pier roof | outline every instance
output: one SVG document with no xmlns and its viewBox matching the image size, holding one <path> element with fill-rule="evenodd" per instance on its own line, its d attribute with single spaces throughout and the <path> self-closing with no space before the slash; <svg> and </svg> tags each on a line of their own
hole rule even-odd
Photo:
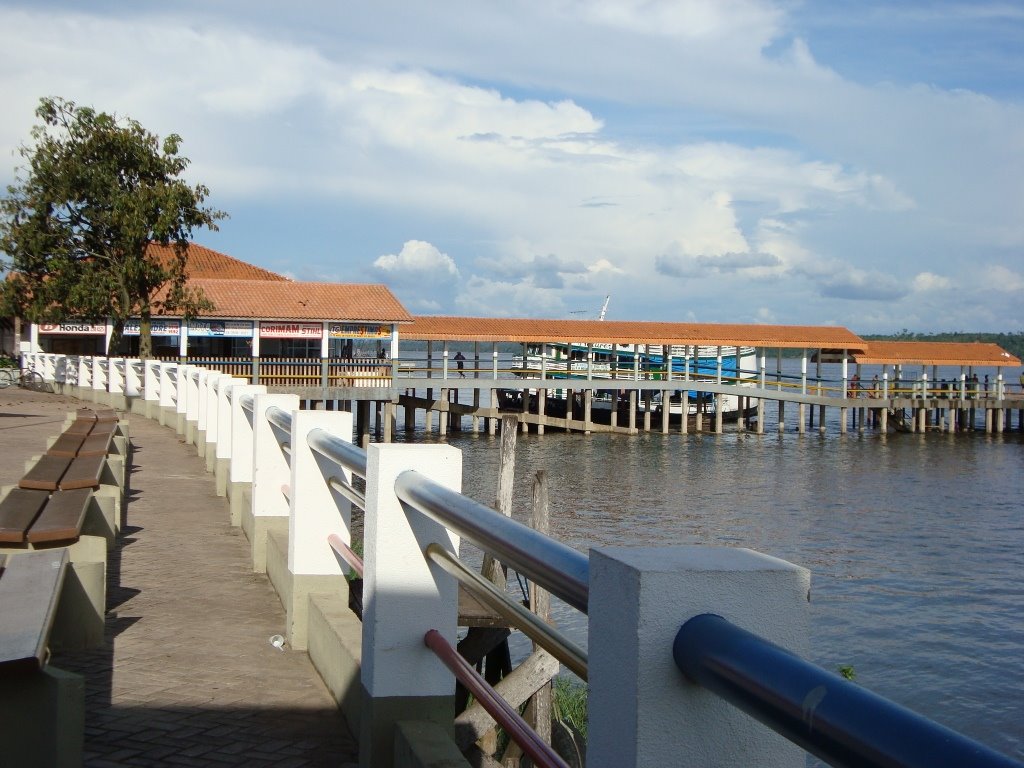
<svg viewBox="0 0 1024 768">
<path fill-rule="evenodd" d="M 449 316 L 415 316 L 413 324 L 402 329 L 403 338 L 422 340 L 505 342 L 617 343 L 622 344 L 642 343 L 684 345 L 750 346 L 776 348 L 832 349 L 864 352 L 868 343 L 844 327 L 832 326 L 800 326 L 662 322 L 453 317 Z"/>
<path fill-rule="evenodd" d="M 413 318 L 386 286 L 379 284 L 351 284 L 281 281 L 265 279 L 252 280 L 199 278 L 188 280 L 189 287 L 200 289 L 214 305 L 214 310 L 198 313 L 202 316 L 298 320 L 327 320 L 369 322 L 411 322 Z M 157 298 L 163 298 L 162 292 Z"/>
<path fill-rule="evenodd" d="M 855 362 L 866 364 L 905 364 L 1000 367 L 1014 367 L 1021 366 L 1021 360 L 993 343 L 969 342 L 868 341 L 867 351 L 854 355 Z"/>
</svg>

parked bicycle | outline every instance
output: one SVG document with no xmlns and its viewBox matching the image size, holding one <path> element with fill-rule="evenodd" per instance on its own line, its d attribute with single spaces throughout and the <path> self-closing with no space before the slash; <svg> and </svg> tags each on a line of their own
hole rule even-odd
<svg viewBox="0 0 1024 768">
<path fill-rule="evenodd" d="M 45 391 L 45 383 L 41 374 L 30 368 L 23 370 L 16 368 L 0 368 L 0 390 L 15 385 L 34 391 Z"/>
</svg>

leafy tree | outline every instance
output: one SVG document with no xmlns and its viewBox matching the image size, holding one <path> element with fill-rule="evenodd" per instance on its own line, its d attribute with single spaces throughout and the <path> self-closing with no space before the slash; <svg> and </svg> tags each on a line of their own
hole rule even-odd
<svg viewBox="0 0 1024 768">
<path fill-rule="evenodd" d="M 146 358 L 152 354 L 151 319 L 154 312 L 172 312 L 187 316 L 213 307 L 203 296 L 187 287 L 187 245 L 195 228 L 217 229 L 216 222 L 227 214 L 203 205 L 210 191 L 203 185 L 190 186 L 180 178 L 190 161 L 178 154 L 182 138 L 172 133 L 162 141 L 134 120 L 100 112 L 60 98 L 42 98 L 35 113 L 40 122 L 31 131 L 34 146 L 22 146 L 19 153 L 26 162 L 0 202 L 0 250 L 8 256 L 10 272 L 0 294 L 0 306 L 38 323 L 72 317 L 96 321 L 110 316 L 114 329 L 107 354 L 122 353 L 125 320 L 138 316 L 141 322 L 140 355 Z M 146 254 L 150 242 L 173 246 L 174 258 L 162 261 Z"/>
</svg>

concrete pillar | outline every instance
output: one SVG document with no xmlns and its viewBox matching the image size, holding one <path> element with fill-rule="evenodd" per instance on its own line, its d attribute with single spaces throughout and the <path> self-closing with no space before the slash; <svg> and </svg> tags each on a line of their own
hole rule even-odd
<svg viewBox="0 0 1024 768">
<path fill-rule="evenodd" d="M 680 764 L 681 755 L 686 765 L 695 768 L 729 765 L 795 766 L 804 764 L 804 751 L 734 707 L 687 680 L 675 665 L 671 651 L 677 631 L 690 617 L 712 612 L 801 656 L 809 651 L 809 571 L 782 560 L 741 548 L 684 546 L 660 548 L 610 547 L 590 550 L 589 668 L 589 721 L 588 768 L 636 768 Z"/>
<path fill-rule="evenodd" d="M 230 463 L 232 430 L 231 425 L 231 394 L 233 389 L 248 383 L 245 379 L 232 377 L 219 380 L 217 390 L 217 405 L 216 409 L 217 417 L 216 446 L 213 453 L 213 471 L 215 479 L 215 489 L 218 496 L 226 496 Z"/>
<path fill-rule="evenodd" d="M 242 397 L 266 394 L 266 386 L 240 383 L 232 388 L 230 404 L 231 454 L 228 460 L 226 493 L 229 503 L 229 513 L 231 525 L 237 527 L 242 524 L 246 491 L 251 491 L 254 461 L 254 434 L 255 410 L 249 411 L 242 407 Z"/>
<path fill-rule="evenodd" d="M 584 389 L 584 430 L 586 434 L 590 434 L 591 420 L 591 414 L 593 390 L 589 389 Z M 592 351 L 590 354 L 590 358 L 592 358 Z"/>
<path fill-rule="evenodd" d="M 143 415 L 149 418 L 157 418 L 160 405 L 161 373 L 161 365 L 158 361 L 146 360 L 143 364 L 143 404 L 140 409 Z"/>
<path fill-rule="evenodd" d="M 187 398 L 185 408 L 185 423 L 184 434 L 186 443 L 193 444 L 197 443 L 200 386 L 200 378 L 206 373 L 206 369 L 191 365 L 186 384 Z"/>
<path fill-rule="evenodd" d="M 175 398 L 176 383 L 175 379 L 178 367 L 177 363 L 159 362 L 159 410 L 158 421 L 161 426 L 166 426 L 176 413 Z"/>
<path fill-rule="evenodd" d="M 257 573 L 265 573 L 267 569 L 267 539 L 269 532 L 284 533 L 288 531 L 289 502 L 281 488 L 290 484 L 291 474 L 289 458 L 281 446 L 281 442 L 290 443 L 290 435 L 284 434 L 267 420 L 265 411 L 273 405 L 293 414 L 299 410 L 299 396 L 288 394 L 254 394 L 253 451 L 254 459 L 250 515 L 243 514 L 242 526 L 251 544 L 253 571 Z"/>
<path fill-rule="evenodd" d="M 331 534 L 337 534 L 347 544 L 351 543 L 351 503 L 329 486 L 330 478 L 337 477 L 346 483 L 351 483 L 352 473 L 309 447 L 308 436 L 313 429 L 323 429 L 347 442 L 351 441 L 353 426 L 352 414 L 344 411 L 295 411 L 293 415 L 291 438 L 291 462 L 287 567 L 289 587 L 286 591 L 286 635 L 291 648 L 298 650 L 307 650 L 308 606 L 309 595 L 316 593 L 329 593 L 332 599 L 346 604 L 348 590 L 344 572 L 327 540 Z"/>
<path fill-rule="evenodd" d="M 205 446 L 199 454 L 205 458 L 207 472 L 212 473 L 215 467 L 216 455 L 216 448 L 219 420 L 219 403 L 218 390 L 221 383 L 232 378 L 229 374 L 212 372 L 206 377 L 205 407 L 201 407 L 200 414 L 200 430 L 204 436 Z"/>
<path fill-rule="evenodd" d="M 186 418 L 188 403 L 191 394 L 190 387 L 193 383 L 191 379 L 195 366 L 190 365 L 178 365 L 177 372 L 175 406 L 175 416 L 174 427 L 177 434 L 185 435 Z"/>
<path fill-rule="evenodd" d="M 362 639 L 360 764 L 361 768 L 390 768 L 393 764 L 395 726 L 401 720 L 421 720 L 437 723 L 448 730 L 452 727 L 454 688 L 453 676 L 423 643 L 424 633 L 435 628 L 454 646 L 457 638 L 457 584 L 453 578 L 426 563 L 422 550 L 432 541 L 457 554 L 460 540 L 446 529 L 412 509 L 406 512 L 394 491 L 396 477 L 411 469 L 453 490 L 461 491 L 462 453 L 448 445 L 373 444 L 367 449 L 367 467 Z"/>
</svg>

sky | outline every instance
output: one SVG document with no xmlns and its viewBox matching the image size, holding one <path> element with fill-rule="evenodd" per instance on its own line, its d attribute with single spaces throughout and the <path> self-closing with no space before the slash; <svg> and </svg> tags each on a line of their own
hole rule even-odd
<svg viewBox="0 0 1024 768">
<path fill-rule="evenodd" d="M 135 119 L 158 135 L 180 134 L 190 182 L 208 185 L 211 204 L 231 215 L 216 232 L 198 231 L 196 242 L 299 280 L 385 283 L 414 314 L 595 319 L 608 295 L 608 319 L 838 325 L 860 333 L 1024 330 L 1024 3 L 935 1 L 587 0 L 356 3 L 298 0 L 287 5 L 259 0 L 96 2 L 0 0 L 0 184 L 13 181 L 40 96 L 56 96 Z"/>
</svg>

